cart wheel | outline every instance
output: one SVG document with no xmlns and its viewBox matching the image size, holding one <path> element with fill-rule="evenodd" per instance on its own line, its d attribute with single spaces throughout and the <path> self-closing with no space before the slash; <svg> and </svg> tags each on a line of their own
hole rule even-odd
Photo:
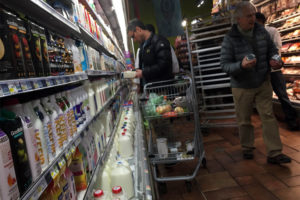
<svg viewBox="0 0 300 200">
<path fill-rule="evenodd" d="M 207 164 L 206 166 L 207 163 L 206 158 L 203 158 L 202 160 L 202 164 L 203 168 L 207 168 Z"/>
<path fill-rule="evenodd" d="M 185 181 L 186 187 L 188 192 L 192 192 L 192 182 L 190 181 Z"/>
<path fill-rule="evenodd" d="M 158 182 L 158 189 L 160 194 L 166 194 L 167 192 L 167 184 L 164 182 Z"/>
</svg>

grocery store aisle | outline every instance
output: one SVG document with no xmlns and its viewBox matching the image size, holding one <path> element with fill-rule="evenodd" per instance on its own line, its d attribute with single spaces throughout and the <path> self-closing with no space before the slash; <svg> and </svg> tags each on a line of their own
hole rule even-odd
<svg viewBox="0 0 300 200">
<path fill-rule="evenodd" d="M 256 149 L 254 152 L 254 160 L 243 160 L 241 152 L 239 142 L 237 129 L 233 128 L 219 128 L 211 129 L 210 134 L 204 137 L 204 146 L 206 151 L 207 165 L 207 169 L 201 168 L 196 179 L 192 184 L 192 191 L 188 192 L 185 183 L 181 181 L 177 182 L 171 182 L 167 183 L 167 193 L 159 195 L 161 200 L 169 200 L 173 199 L 180 200 L 224 200 L 222 199 L 233 200 L 300 200 L 300 131 L 294 132 L 287 131 L 285 123 L 279 122 L 281 137 L 283 144 L 283 152 L 288 155 L 293 159 L 292 163 L 280 166 L 266 163 L 266 155 L 265 146 L 262 138 L 261 123 L 258 116 L 254 114 L 253 119 L 255 126 L 255 143 Z M 162 170 L 169 174 L 180 172 L 181 174 L 188 170 L 193 164 L 185 162 L 169 169 L 161 167 Z"/>
</svg>

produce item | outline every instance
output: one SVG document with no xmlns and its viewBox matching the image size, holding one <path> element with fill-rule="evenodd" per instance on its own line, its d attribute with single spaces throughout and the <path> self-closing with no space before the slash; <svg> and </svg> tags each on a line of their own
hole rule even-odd
<svg viewBox="0 0 300 200">
<path fill-rule="evenodd" d="M 165 118 L 168 118 L 177 117 L 177 113 L 175 112 L 167 112 L 163 114 L 164 119 Z"/>
<path fill-rule="evenodd" d="M 177 113 L 184 113 L 184 109 L 181 107 L 177 107 L 173 110 Z"/>
<path fill-rule="evenodd" d="M 172 109 L 171 105 L 168 104 L 166 105 L 156 107 L 156 112 L 159 114 L 164 114 L 164 113 L 172 111 Z"/>
</svg>

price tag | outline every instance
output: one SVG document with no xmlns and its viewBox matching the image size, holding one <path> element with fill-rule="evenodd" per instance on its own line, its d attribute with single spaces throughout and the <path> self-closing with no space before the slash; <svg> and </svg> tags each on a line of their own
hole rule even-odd
<svg viewBox="0 0 300 200">
<path fill-rule="evenodd" d="M 46 85 L 47 87 L 51 86 L 51 80 L 50 79 L 46 79 Z"/>
<path fill-rule="evenodd" d="M 66 77 L 65 80 L 66 83 L 70 82 L 70 80 L 71 82 L 70 77 Z"/>
<path fill-rule="evenodd" d="M 43 192 L 47 187 L 48 185 L 45 179 L 43 179 L 39 184 L 34 192 L 29 199 L 31 200 L 35 200 L 39 199 L 39 198 Z"/>
<path fill-rule="evenodd" d="M 22 90 L 20 82 L 16 82 L 15 84 L 17 89 L 17 92 L 22 92 Z"/>
<path fill-rule="evenodd" d="M 74 142 L 75 146 L 78 146 L 79 145 L 81 141 L 81 137 L 80 137 Z"/>
<path fill-rule="evenodd" d="M 67 166 L 69 166 L 71 162 L 72 158 L 72 153 L 70 148 L 66 153 L 65 155 L 67 162 Z"/>
<path fill-rule="evenodd" d="M 51 177 L 53 180 L 56 179 L 59 173 L 59 169 L 57 165 L 54 165 L 54 166 L 50 173 Z"/>
<path fill-rule="evenodd" d="M 8 86 L 10 94 L 16 94 L 18 91 L 16 84 L 17 83 L 8 83 Z"/>
<path fill-rule="evenodd" d="M 75 152 L 76 146 L 74 145 L 73 144 L 70 150 L 73 155 Z"/>
<path fill-rule="evenodd" d="M 28 87 L 26 81 L 22 81 L 21 83 L 20 81 L 20 85 L 23 92 L 24 91 L 28 90 Z"/>
<path fill-rule="evenodd" d="M 34 89 L 33 84 L 31 81 L 27 81 L 26 83 L 28 91 L 29 90 L 30 90 Z"/>
<path fill-rule="evenodd" d="M 66 162 L 63 156 L 62 158 L 58 163 L 59 168 L 62 169 L 66 164 Z"/>
<path fill-rule="evenodd" d="M 34 89 L 38 89 L 39 87 L 38 81 L 33 81 L 33 87 Z"/>
<path fill-rule="evenodd" d="M 52 85 L 56 85 L 57 83 L 55 79 L 51 79 L 51 83 Z"/>
</svg>

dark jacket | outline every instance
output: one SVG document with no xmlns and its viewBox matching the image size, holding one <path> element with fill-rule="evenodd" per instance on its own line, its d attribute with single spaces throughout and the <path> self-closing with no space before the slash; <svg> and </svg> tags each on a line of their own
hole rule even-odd
<svg viewBox="0 0 300 200">
<path fill-rule="evenodd" d="M 150 37 L 147 42 L 146 40 L 146 44 L 144 48 L 143 47 L 143 43 L 140 47 L 139 60 L 139 66 L 141 70 L 142 68 L 143 74 L 143 78 L 145 79 L 146 83 L 159 81 L 172 79 L 173 78 L 172 69 L 172 59 L 169 41 L 165 38 L 159 35 L 153 34 L 152 33 Z"/>
<path fill-rule="evenodd" d="M 255 23 L 253 34 L 254 40 L 251 45 L 238 30 L 237 25 L 233 25 L 231 31 L 225 36 L 222 44 L 221 55 L 221 66 L 224 72 L 231 76 L 231 88 L 256 88 L 260 86 L 266 79 L 270 71 L 269 61 L 273 55 L 278 54 L 278 51 L 270 37 L 268 33 L 262 25 Z M 240 66 L 244 57 L 251 53 L 256 55 L 257 62 L 255 67 L 250 69 L 245 69 Z"/>
</svg>

